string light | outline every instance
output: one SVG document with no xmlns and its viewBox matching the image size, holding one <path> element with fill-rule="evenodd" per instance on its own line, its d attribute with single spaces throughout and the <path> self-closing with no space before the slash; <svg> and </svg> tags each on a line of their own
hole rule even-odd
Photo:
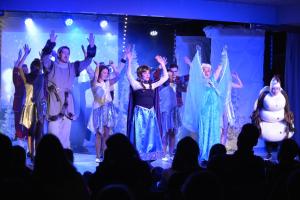
<svg viewBox="0 0 300 200">
<path fill-rule="evenodd" d="M 122 48 L 122 52 L 125 52 L 126 40 L 127 33 L 126 35 L 127 31 L 127 25 L 128 21 L 127 14 L 125 18 L 124 17 L 124 21 L 123 36 L 123 40 L 122 44 L 123 44 Z"/>
</svg>

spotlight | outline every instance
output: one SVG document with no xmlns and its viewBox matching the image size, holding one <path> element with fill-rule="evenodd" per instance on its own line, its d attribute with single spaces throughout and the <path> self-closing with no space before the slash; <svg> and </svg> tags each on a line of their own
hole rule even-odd
<svg viewBox="0 0 300 200">
<path fill-rule="evenodd" d="M 153 36 L 153 37 L 158 35 L 158 32 L 156 30 L 152 30 L 151 32 L 150 30 L 150 35 Z"/>
<path fill-rule="evenodd" d="M 100 23 L 100 27 L 103 28 L 105 28 L 109 25 L 108 24 L 107 20 L 102 20 Z"/>
<path fill-rule="evenodd" d="M 71 18 L 67 18 L 65 21 L 65 25 L 67 26 L 71 26 L 73 24 L 73 20 Z"/>
<path fill-rule="evenodd" d="M 25 21 L 25 25 L 28 26 L 32 26 L 33 24 L 33 20 L 30 18 L 26 18 Z"/>
</svg>

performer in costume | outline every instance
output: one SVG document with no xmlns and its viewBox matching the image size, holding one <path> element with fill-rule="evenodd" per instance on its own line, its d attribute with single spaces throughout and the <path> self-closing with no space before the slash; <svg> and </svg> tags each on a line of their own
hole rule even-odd
<svg viewBox="0 0 300 200">
<path fill-rule="evenodd" d="M 211 65 L 206 63 L 201 63 L 201 50 L 199 46 L 197 46 L 197 51 L 192 62 L 190 73 L 190 78 L 186 96 L 184 116 L 183 117 L 183 125 L 192 132 L 198 133 L 198 142 L 200 149 L 200 160 L 203 161 L 208 159 L 210 149 L 215 143 L 220 143 L 221 125 L 221 119 L 225 102 L 231 86 L 231 76 L 226 58 L 227 52 L 226 48 L 223 48 L 222 55 L 222 62 L 212 76 L 212 72 Z"/>
<path fill-rule="evenodd" d="M 80 75 L 80 72 L 90 65 L 91 62 L 96 53 L 96 47 L 94 44 L 94 37 L 91 33 L 88 40 L 89 41 L 89 45 L 87 49 L 87 57 L 82 61 L 78 61 L 71 63 L 69 61 L 70 50 L 67 46 L 63 46 L 58 49 L 58 59 L 53 62 L 49 57 L 56 43 L 55 43 L 57 36 L 52 30 L 50 37 L 42 51 L 42 61 L 45 71 L 47 75 L 48 87 L 48 115 L 47 117 L 49 121 L 48 128 L 48 132 L 53 134 L 57 136 L 62 144 L 64 148 L 70 148 L 70 137 L 71 121 L 75 118 L 73 98 L 71 90 L 75 77 Z"/>
<path fill-rule="evenodd" d="M 46 115 L 46 111 L 47 107 L 45 95 L 44 84 L 45 79 L 43 74 L 40 60 L 36 58 L 33 61 L 30 66 L 30 74 L 24 74 L 22 68 L 19 68 L 21 76 L 25 84 L 26 92 L 26 100 L 24 108 L 22 112 L 20 123 L 25 126 L 28 130 L 28 144 L 29 154 L 32 160 L 35 153 L 35 150 L 40 140 L 44 133 L 44 122 Z M 27 44 L 24 48 L 25 53 L 24 57 L 28 55 L 31 52 Z"/>
<path fill-rule="evenodd" d="M 91 79 L 91 86 L 94 98 L 93 108 L 89 122 L 88 127 L 90 130 L 96 134 L 96 145 L 95 143 L 96 151 L 96 162 L 100 162 L 100 160 L 103 156 L 104 152 L 106 148 L 106 141 L 111 133 L 113 128 L 115 125 L 116 116 L 115 112 L 115 108 L 113 104 L 113 100 L 111 94 L 111 86 L 116 83 L 119 79 L 119 73 L 116 69 L 115 65 L 110 61 L 110 66 L 112 67 L 115 74 L 115 78 L 109 80 L 109 70 L 108 66 L 99 64 L 95 61 L 96 69 L 93 76 L 93 70 L 88 66 L 87 71 Z M 123 68 L 126 63 L 122 63 L 121 67 Z"/>
<path fill-rule="evenodd" d="M 14 124 L 15 126 L 15 139 L 23 139 L 27 137 L 28 131 L 25 127 L 20 124 L 20 120 L 25 101 L 25 87 L 24 82 L 21 76 L 19 71 L 19 67 L 22 55 L 22 50 L 20 50 L 18 54 L 18 58 L 13 69 L 13 82 L 15 89 L 13 103 L 14 118 L 15 122 Z M 24 64 L 21 66 L 24 73 L 25 74 L 29 73 L 28 72 L 28 68 L 26 64 Z"/>
<path fill-rule="evenodd" d="M 178 66 L 175 64 L 170 64 L 169 69 L 168 67 L 169 80 L 164 83 L 159 89 L 159 96 L 161 119 L 162 126 L 163 136 L 162 134 L 163 149 L 165 156 L 162 160 L 168 160 L 171 156 L 171 159 L 173 154 L 175 143 L 175 137 L 177 133 L 178 129 L 181 125 L 181 118 L 179 110 L 183 104 L 182 97 L 182 92 L 186 92 L 187 84 L 190 75 L 181 76 L 181 77 L 177 75 L 178 71 Z M 161 66 L 159 66 L 154 73 L 154 79 L 159 80 L 161 73 Z"/>
<path fill-rule="evenodd" d="M 161 131 L 159 106 L 158 87 L 168 80 L 168 73 L 165 64 L 165 60 L 160 56 L 156 56 L 155 58 L 162 67 L 163 73 L 161 79 L 156 82 L 151 82 L 150 77 L 150 67 L 145 65 L 139 66 L 137 70 L 137 75 L 138 79 L 136 81 L 131 71 L 132 54 L 130 51 L 127 55 L 128 60 L 127 77 L 130 84 L 131 88 L 129 103 L 128 115 L 127 124 L 127 134 L 131 141 L 135 146 L 140 155 L 143 160 L 154 160 L 162 157 L 163 153 L 161 137 Z"/>
<path fill-rule="evenodd" d="M 235 115 L 233 107 L 231 100 L 231 90 L 232 88 L 239 89 L 243 87 L 243 84 L 239 77 L 237 73 L 233 72 L 235 73 L 232 73 L 232 78 L 228 77 L 228 82 L 230 82 L 232 81 L 231 86 L 231 87 L 228 91 L 227 98 L 225 101 L 224 111 L 221 120 L 221 125 L 222 123 L 221 132 L 221 141 L 220 141 L 224 146 L 226 143 L 227 139 L 227 135 L 229 126 L 233 126 L 235 121 Z M 222 62 L 227 63 L 228 67 L 227 68 L 228 71 L 226 72 L 230 73 L 230 69 L 229 64 L 228 54 L 224 52 L 223 59 L 225 60 Z M 191 66 L 192 63 L 188 57 L 185 57 L 185 63 L 189 65 L 191 68 Z M 225 46 L 226 50 L 227 52 L 227 46 Z M 234 83 L 232 80 L 235 80 Z"/>
<path fill-rule="evenodd" d="M 269 86 L 264 87 L 261 91 L 258 99 L 255 104 L 254 111 L 251 117 L 252 121 L 260 130 L 262 138 L 266 141 L 266 147 L 267 155 L 266 159 L 272 159 L 272 149 L 277 147 L 279 142 L 287 138 L 291 138 L 293 135 L 295 130 L 294 127 L 294 119 L 293 114 L 290 110 L 289 106 L 289 102 L 287 93 L 281 88 L 280 80 L 278 76 L 274 76 L 271 81 Z"/>
<path fill-rule="evenodd" d="M 235 115 L 231 99 L 231 92 L 232 88 L 239 89 L 243 88 L 243 84 L 239 77 L 237 73 L 236 72 L 231 74 L 232 75 L 232 79 L 231 77 L 227 80 L 231 82 L 231 86 L 229 90 L 228 89 L 228 93 L 226 96 L 225 105 L 222 120 L 221 142 L 224 145 L 226 145 L 227 140 L 228 130 L 229 126 L 233 126 L 235 122 Z M 228 54 L 227 53 L 222 57 L 225 59 L 228 66 L 228 73 L 230 73 L 230 69 L 229 64 Z M 226 53 L 227 51 L 227 47 L 225 47 L 226 49 Z M 235 80 L 234 82 L 231 80 Z"/>
</svg>

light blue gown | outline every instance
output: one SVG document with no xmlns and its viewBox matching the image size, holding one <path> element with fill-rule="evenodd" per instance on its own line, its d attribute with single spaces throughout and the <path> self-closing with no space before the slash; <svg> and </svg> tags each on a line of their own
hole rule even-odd
<svg viewBox="0 0 300 200">
<path fill-rule="evenodd" d="M 213 75 L 208 79 L 204 77 L 201 67 L 201 59 L 199 55 L 201 55 L 200 49 L 198 49 L 194 57 L 190 71 L 190 79 L 187 91 L 184 114 L 183 115 L 183 125 L 191 131 L 197 133 L 198 137 L 198 142 L 200 149 L 200 160 L 208 160 L 210 148 L 216 143 L 220 143 L 221 131 L 221 119 L 225 102 L 228 96 L 231 85 L 231 76 L 228 62 L 227 51 L 222 51 L 222 62 L 223 68 L 218 81 L 215 80 Z"/>
</svg>

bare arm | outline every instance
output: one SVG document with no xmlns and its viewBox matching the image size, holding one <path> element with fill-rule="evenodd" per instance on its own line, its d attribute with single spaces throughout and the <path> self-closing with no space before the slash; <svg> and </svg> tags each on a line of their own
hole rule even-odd
<svg viewBox="0 0 300 200">
<path fill-rule="evenodd" d="M 192 63 L 189 57 L 185 56 L 184 59 L 184 61 L 190 68 Z"/>
<path fill-rule="evenodd" d="M 140 89 L 142 88 L 139 83 L 139 82 L 135 80 L 135 79 L 131 72 L 132 70 L 132 52 L 127 52 L 128 65 L 126 73 L 127 77 L 128 80 L 130 84 L 134 91 L 135 90 Z"/>
<path fill-rule="evenodd" d="M 236 80 L 236 83 L 233 83 L 232 81 L 232 88 L 240 88 L 238 89 L 243 88 L 243 84 L 239 77 L 237 73 L 232 73 L 232 77 Z"/>
<path fill-rule="evenodd" d="M 114 71 L 115 77 L 109 80 L 110 85 L 112 85 L 116 83 L 119 79 L 120 77 L 120 73 L 117 69 L 114 63 L 112 62 L 114 61 L 109 61 L 109 63 L 113 70 Z M 120 66 L 122 68 L 121 71 L 125 65 L 125 63 L 121 63 Z"/>
<path fill-rule="evenodd" d="M 215 81 L 216 79 L 217 81 L 223 68 L 222 65 L 218 65 L 218 66 L 214 74 Z"/>
<path fill-rule="evenodd" d="M 19 78 L 19 68 L 18 70 L 19 63 L 21 59 L 22 55 L 22 50 L 20 49 L 18 53 L 18 57 L 14 64 L 13 75 L 12 77 L 13 81 L 13 82 L 15 86 L 23 84 L 20 80 L 19 82 L 18 76 Z"/>
<path fill-rule="evenodd" d="M 21 77 L 25 84 L 27 82 L 26 79 L 25 75 L 23 71 L 22 66 L 24 62 L 29 54 L 31 50 L 27 44 L 25 44 L 24 49 L 24 54 L 19 63 L 18 62 L 18 66 L 19 72 Z"/>
<path fill-rule="evenodd" d="M 116 83 L 120 78 L 120 74 L 124 68 L 126 64 L 126 59 L 127 55 L 126 55 L 128 50 L 123 54 L 122 58 L 119 63 L 118 68 L 120 69 L 117 69 L 113 62 L 114 61 L 109 61 L 109 63 L 113 69 L 113 70 L 115 74 L 115 78 L 111 79 L 110 81 L 110 85 L 112 85 Z"/>
<path fill-rule="evenodd" d="M 93 77 L 92 82 L 92 86 L 94 86 L 97 82 L 99 75 L 99 63 L 95 61 L 93 62 L 97 65 L 96 66 Z"/>
<path fill-rule="evenodd" d="M 19 65 L 20 60 L 21 62 L 22 54 L 22 49 L 20 49 L 18 53 L 18 57 L 15 63 L 14 67 L 18 67 Z"/>
<path fill-rule="evenodd" d="M 166 59 L 158 55 L 155 58 L 161 66 L 163 71 L 163 76 L 162 74 L 161 80 L 160 78 L 157 82 L 153 83 L 153 89 L 154 89 L 160 86 L 164 83 L 169 79 L 169 77 L 166 67 Z"/>
</svg>

